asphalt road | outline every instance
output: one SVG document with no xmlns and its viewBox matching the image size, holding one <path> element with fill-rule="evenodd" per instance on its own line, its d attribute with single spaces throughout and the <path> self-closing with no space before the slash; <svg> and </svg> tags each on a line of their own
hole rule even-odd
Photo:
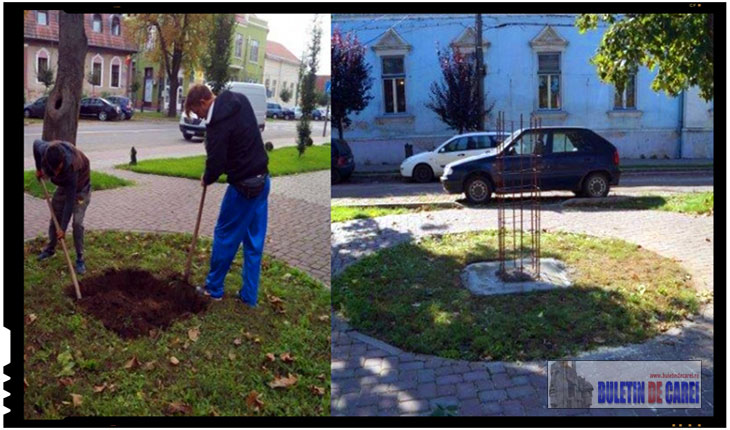
<svg viewBox="0 0 730 430">
<path fill-rule="evenodd" d="M 149 158 L 176 157 L 204 154 L 205 150 L 200 138 L 189 142 L 184 140 L 177 121 L 153 120 L 133 120 L 127 121 L 102 122 L 91 120 L 81 120 L 79 124 L 77 144 L 90 159 L 93 169 L 104 168 L 129 161 L 130 157 L 129 153 L 132 146 L 138 151 L 137 158 L 141 160 Z M 275 148 L 296 145 L 296 121 L 278 121 L 267 121 L 263 137 L 264 141 L 271 141 Z M 41 137 L 42 131 L 42 123 L 24 126 L 24 169 L 34 168 L 32 149 L 33 141 Z M 322 137 L 324 121 L 314 121 L 312 125 L 312 136 L 316 145 L 330 140 L 330 129 L 328 124 L 327 136 Z"/>
<path fill-rule="evenodd" d="M 625 174 L 621 177 L 620 185 L 611 189 L 613 194 L 639 194 L 647 192 L 667 192 L 711 191 L 713 187 L 713 176 L 709 174 L 687 173 L 658 173 L 638 175 Z M 398 181 L 387 181 L 382 182 L 358 183 L 348 183 L 332 186 L 331 191 L 332 198 L 372 198 L 436 194 L 440 195 L 445 193 L 440 183 L 436 182 L 423 184 Z M 567 194 L 572 195 L 569 191 Z"/>
</svg>

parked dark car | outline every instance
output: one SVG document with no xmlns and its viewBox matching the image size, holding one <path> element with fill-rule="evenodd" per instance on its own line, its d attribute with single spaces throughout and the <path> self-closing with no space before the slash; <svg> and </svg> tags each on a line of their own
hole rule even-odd
<svg viewBox="0 0 730 430">
<path fill-rule="evenodd" d="M 126 97 L 120 96 L 110 96 L 105 99 L 113 104 L 119 106 L 121 111 L 123 115 L 123 119 L 127 120 L 131 119 L 134 113 L 134 109 L 130 99 Z"/>
<path fill-rule="evenodd" d="M 283 118 L 287 120 L 294 120 L 295 118 L 295 111 L 289 108 L 283 108 L 282 110 L 283 114 Z"/>
<path fill-rule="evenodd" d="M 97 118 L 101 121 L 120 119 L 122 114 L 120 107 L 101 97 L 91 97 L 82 99 L 80 103 L 80 117 L 93 117 Z"/>
<path fill-rule="evenodd" d="M 518 130 L 498 148 L 497 153 L 503 155 L 503 175 L 500 179 L 497 168 L 497 155 L 493 154 L 476 156 L 448 164 L 441 179 L 444 189 L 450 193 L 465 193 L 468 200 L 476 204 L 488 202 L 495 191 L 496 184 L 502 184 L 511 191 L 530 186 L 531 181 L 524 181 L 520 172 L 528 166 L 534 153 L 536 157 L 531 160 L 536 163 L 539 173 L 539 186 L 542 191 L 562 190 L 573 191 L 577 196 L 592 197 L 606 197 L 611 185 L 618 185 L 620 176 L 618 151 L 613 144 L 589 129 L 574 127 L 544 127 L 539 129 L 528 129 Z"/>
<path fill-rule="evenodd" d="M 267 108 L 266 117 L 269 118 L 277 119 L 285 117 L 284 112 L 284 111 L 279 104 L 275 103 L 267 103 Z"/>
<path fill-rule="evenodd" d="M 46 106 L 47 96 L 39 98 L 33 102 L 24 105 L 24 118 L 44 118 L 45 110 Z"/>
<path fill-rule="evenodd" d="M 316 121 L 318 121 L 323 120 L 324 115 L 320 110 L 316 109 L 315 108 L 312 112 L 312 119 Z"/>
<path fill-rule="evenodd" d="M 331 141 L 331 181 L 334 185 L 348 179 L 351 175 L 355 168 L 355 164 L 352 152 L 349 146 L 345 140 L 341 140 L 337 138 L 333 138 Z"/>
</svg>

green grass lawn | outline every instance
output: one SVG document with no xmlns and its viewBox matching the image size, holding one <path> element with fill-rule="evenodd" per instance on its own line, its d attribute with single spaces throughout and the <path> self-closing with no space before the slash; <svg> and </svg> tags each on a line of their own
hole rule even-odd
<svg viewBox="0 0 730 430">
<path fill-rule="evenodd" d="M 711 215 L 714 211 L 714 192 L 702 192 L 684 193 L 667 196 L 663 196 L 649 195 L 645 196 L 629 197 L 628 200 L 615 202 L 597 200 L 595 201 L 586 202 L 584 206 L 606 207 L 622 209 L 658 210 L 675 212 L 698 215 Z"/>
<path fill-rule="evenodd" d="M 363 219 L 379 217 L 389 215 L 397 215 L 409 213 L 414 213 L 444 209 L 444 208 L 437 205 L 422 205 L 424 206 L 404 207 L 388 207 L 366 206 L 331 206 L 331 222 L 336 223 L 356 219 Z"/>
<path fill-rule="evenodd" d="M 178 122 L 181 116 L 177 115 L 174 117 L 168 117 L 166 112 L 148 111 L 142 112 L 137 109 L 136 108 L 134 114 L 129 121 L 153 120 L 172 121 Z"/>
<path fill-rule="evenodd" d="M 289 415 L 330 415 L 330 294 L 326 288 L 302 272 L 268 256 L 264 256 L 258 305 L 255 309 L 246 308 L 235 298 L 241 284 L 241 252 L 237 256 L 226 279 L 224 301 L 211 303 L 206 311 L 176 322 L 155 336 L 124 340 L 105 328 L 99 320 L 83 312 L 66 290 L 71 282 L 63 256 L 59 254 L 47 261 L 38 262 L 35 257 L 46 241 L 40 238 L 24 244 L 24 375 L 26 386 L 24 393 L 24 418 L 29 419 L 57 419 L 74 415 L 127 416 L 165 415 L 175 403 L 187 405 L 183 413 L 202 416 Z M 190 236 L 175 234 L 137 234 L 125 232 L 91 232 L 86 235 L 86 258 L 88 273 L 78 279 L 83 288 L 85 278 L 97 275 L 110 268 L 136 268 L 149 271 L 158 277 L 183 272 Z M 191 283 L 201 285 L 207 273 L 212 241 L 201 237 L 193 263 Z M 291 373 L 298 381 L 287 389 L 273 389 L 268 385 L 277 375 L 286 376 Z M 276 313 L 267 295 L 281 297 L 285 313 Z M 262 404 L 259 411 L 245 400 L 254 391 Z M 295 359 L 286 364 L 278 357 L 287 351 Z M 200 331 L 196 341 L 188 334 L 191 329 Z M 135 356 L 140 365 L 124 367 Z M 267 360 L 267 353 L 275 354 L 275 361 Z M 174 357 L 180 362 L 173 366 L 170 357 Z M 73 396 L 82 401 L 75 406 Z M 324 389 L 321 395 L 314 387 Z"/>
<path fill-rule="evenodd" d="M 560 259 L 571 269 L 574 286 L 566 289 L 510 295 L 474 296 L 461 284 L 460 273 L 467 263 L 497 259 L 497 234 L 493 231 L 424 238 L 418 243 L 401 244 L 364 258 L 348 268 L 332 282 L 333 306 L 357 329 L 408 351 L 471 360 L 531 360 L 555 358 L 605 345 L 618 345 L 646 340 L 681 322 L 687 314 L 696 312 L 700 301 L 687 274 L 677 263 L 624 241 L 563 233 L 542 235 L 542 256 Z"/>
<path fill-rule="evenodd" d="M 91 171 L 90 178 L 92 191 L 112 189 L 125 186 L 133 185 L 135 182 L 111 175 L 95 171 Z M 24 171 L 24 192 L 28 193 L 37 198 L 45 198 L 43 188 L 39 181 L 36 179 L 34 170 Z M 56 187 L 50 180 L 46 180 L 46 186 L 50 194 L 54 192 Z"/>
<path fill-rule="evenodd" d="M 330 169 L 330 146 L 316 145 L 308 147 L 304 155 L 299 157 L 296 147 L 287 147 L 276 149 L 268 153 L 269 159 L 269 171 L 271 176 L 280 176 L 319 170 Z M 199 180 L 204 171 L 206 155 L 188 157 L 141 160 L 136 166 L 122 165 L 115 166 L 118 168 L 130 170 L 135 172 L 187 178 Z M 226 183 L 226 175 L 221 175 L 218 182 Z"/>
</svg>

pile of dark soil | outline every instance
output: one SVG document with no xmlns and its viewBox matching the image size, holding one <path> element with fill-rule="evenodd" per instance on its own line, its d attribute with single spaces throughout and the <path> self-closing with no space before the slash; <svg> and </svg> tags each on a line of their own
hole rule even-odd
<svg viewBox="0 0 730 430">
<path fill-rule="evenodd" d="M 86 312 L 101 320 L 106 328 L 115 332 L 122 338 L 132 338 L 142 335 L 148 335 L 152 329 L 164 329 L 174 321 L 203 311 L 210 300 L 196 294 L 193 286 L 173 277 L 158 279 L 147 271 L 130 269 L 117 270 L 111 269 L 98 276 L 83 279 L 80 283 L 82 298 L 76 302 Z M 69 294 L 73 296 L 73 284 L 68 289 Z"/>
</svg>

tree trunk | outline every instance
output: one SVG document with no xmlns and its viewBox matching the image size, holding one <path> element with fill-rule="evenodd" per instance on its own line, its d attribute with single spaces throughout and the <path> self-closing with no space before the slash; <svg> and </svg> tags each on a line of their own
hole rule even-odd
<svg viewBox="0 0 730 430">
<path fill-rule="evenodd" d="M 176 47 L 173 52 L 172 66 L 168 77 L 170 82 L 169 95 L 169 103 L 167 117 L 175 117 L 177 113 L 177 92 L 179 85 L 178 74 L 180 69 L 182 57 L 182 51 Z"/>
<path fill-rule="evenodd" d="M 59 20 L 58 70 L 55 85 L 48 98 L 45 111 L 42 136 L 43 140 L 61 140 L 76 144 L 76 140 L 82 88 L 84 77 L 84 67 L 87 50 L 87 39 L 84 28 L 84 14 L 69 14 L 59 11 Z"/>
</svg>

